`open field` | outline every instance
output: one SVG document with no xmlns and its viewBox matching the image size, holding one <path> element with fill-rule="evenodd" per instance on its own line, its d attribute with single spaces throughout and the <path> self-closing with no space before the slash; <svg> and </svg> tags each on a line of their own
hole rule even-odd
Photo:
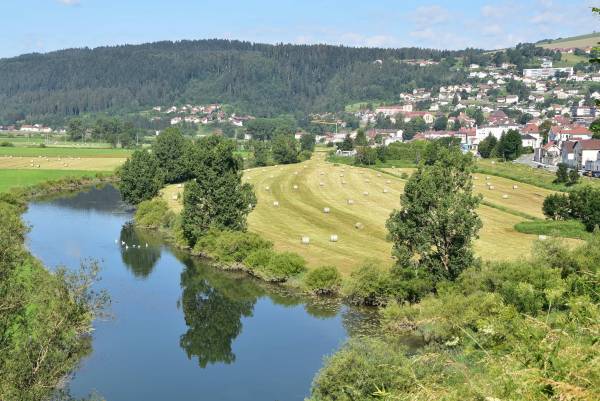
<svg viewBox="0 0 600 401">
<path fill-rule="evenodd" d="M 579 56 L 572 53 L 568 53 L 564 52 L 562 53 L 561 54 L 561 59 L 560 61 L 554 62 L 554 66 L 557 67 L 565 67 L 574 66 L 579 63 L 584 62 L 589 62 L 588 58 L 583 56 Z"/>
<path fill-rule="evenodd" d="M 123 157 L 20 157 L 0 156 L 0 169 L 18 169 L 51 170 L 72 171 L 76 170 L 97 171 L 112 171 L 123 163 L 127 159 Z"/>
<path fill-rule="evenodd" d="M 592 46 L 596 46 L 600 40 L 600 33 L 593 33 L 591 34 L 583 35 L 574 37 L 559 39 L 548 42 L 543 42 L 536 44 L 539 46 L 545 48 L 583 48 Z"/>
<path fill-rule="evenodd" d="M 274 242 L 276 250 L 297 252 L 303 256 L 311 267 L 328 264 L 336 266 L 346 275 L 366 259 L 376 259 L 385 264 L 392 265 L 391 244 L 386 239 L 387 232 L 385 222 L 394 208 L 400 208 L 399 199 L 404 187 L 405 180 L 373 170 L 324 162 L 324 154 L 316 154 L 312 160 L 299 164 L 251 169 L 246 171 L 244 179 L 253 184 L 258 198 L 258 205 L 249 217 L 249 229 Z M 478 209 L 484 225 L 476 244 L 476 252 L 484 259 L 511 259 L 529 255 L 533 243 L 537 236 L 518 233 L 513 226 L 526 218 L 488 206 L 483 205 Z M 514 208 L 541 218 L 541 205 L 544 197 L 549 191 L 520 184 L 517 190 L 511 189 L 515 182 L 497 177 L 491 177 L 490 181 L 497 189 L 493 191 L 481 188 L 481 192 L 493 192 L 485 195 L 486 199 L 510 209 Z M 184 189 L 173 185 L 163 191 L 163 196 L 176 211 L 181 209 L 181 200 L 176 200 L 172 197 Z M 302 235 L 310 236 L 310 245 L 301 244 Z M 329 242 L 331 234 L 339 235 L 339 242 Z M 476 185 L 485 185 L 485 177 L 476 180 Z M 355 228 L 357 222 L 365 226 L 360 229 Z M 508 200 L 501 197 L 506 191 L 509 196 Z M 326 206 L 331 210 L 328 214 L 323 211 Z M 348 205 L 348 199 L 352 199 L 354 204 Z M 274 206 L 274 201 L 279 202 L 279 206 Z"/>
<path fill-rule="evenodd" d="M 565 186 L 552 183 L 556 177 L 555 173 L 543 169 L 535 168 L 523 164 L 508 162 L 495 162 L 489 159 L 478 159 L 476 165 L 477 169 L 481 174 L 494 175 L 539 187 L 551 190 L 566 190 Z M 581 177 L 581 183 L 596 186 L 600 186 L 600 180 L 587 177 Z"/>
<path fill-rule="evenodd" d="M 97 172 L 77 170 L 64 170 L 32 169 L 28 170 L 18 169 L 4 169 L 0 168 L 0 192 L 5 192 L 13 188 L 28 186 L 51 180 L 56 180 L 67 177 L 74 177 L 78 178 L 86 176 L 92 177 Z"/>
<path fill-rule="evenodd" d="M 126 159 L 132 152 L 131 150 L 125 149 L 98 148 L 76 147 L 47 147 L 43 148 L 37 147 L 0 147 L 0 156 L 17 156 L 33 158 L 41 156 L 44 157 L 74 157 L 99 158 L 103 157 L 108 158 L 119 158 Z"/>
</svg>

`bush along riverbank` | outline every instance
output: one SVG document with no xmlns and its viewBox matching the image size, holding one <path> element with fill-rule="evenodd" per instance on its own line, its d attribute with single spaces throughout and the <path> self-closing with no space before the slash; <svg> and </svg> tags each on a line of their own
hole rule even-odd
<svg viewBox="0 0 600 401">
<path fill-rule="evenodd" d="M 254 233 L 239 231 L 211 229 L 197 239 L 194 245 L 190 246 L 184 235 L 182 217 L 173 213 L 163 199 L 156 198 L 139 204 L 134 217 L 134 223 L 141 228 L 156 230 L 163 234 L 167 240 L 176 246 L 189 252 L 193 255 L 205 257 L 211 259 L 216 267 L 226 270 L 240 270 L 266 282 L 282 284 L 299 289 L 314 295 L 334 295 L 339 294 L 342 282 L 340 274 L 335 267 L 324 266 L 308 271 L 305 260 L 299 255 L 291 252 L 278 252 L 273 249 L 273 243 L 262 238 Z"/>
<path fill-rule="evenodd" d="M 98 173 L 89 176 L 79 177 L 68 177 L 58 180 L 52 180 L 29 186 L 14 189 L 10 192 L 10 196 L 17 199 L 21 199 L 22 203 L 34 199 L 38 199 L 59 196 L 68 193 L 78 192 L 94 186 L 117 183 L 119 178 L 115 175 L 107 175 Z"/>
</svg>

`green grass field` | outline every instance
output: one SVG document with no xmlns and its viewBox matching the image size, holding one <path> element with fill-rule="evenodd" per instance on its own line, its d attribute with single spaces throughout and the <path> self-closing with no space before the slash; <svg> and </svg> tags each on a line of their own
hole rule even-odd
<svg viewBox="0 0 600 401">
<path fill-rule="evenodd" d="M 554 40 L 547 42 L 539 42 L 537 45 L 544 48 L 554 48 L 558 47 L 563 48 L 583 48 L 591 46 L 596 46 L 600 40 L 600 33 L 591 33 L 593 34 L 582 35 L 573 37 L 565 38 Z"/>
<path fill-rule="evenodd" d="M 0 192 L 6 192 L 13 188 L 29 186 L 43 182 L 52 180 L 56 180 L 67 177 L 74 177 L 78 178 L 86 176 L 93 177 L 97 172 L 77 170 L 70 170 L 66 171 L 60 170 L 33 170 L 11 169 L 0 169 Z"/>
<path fill-rule="evenodd" d="M 563 191 L 567 189 L 564 185 L 553 184 L 553 182 L 556 177 L 555 173 L 541 169 L 530 167 L 523 164 L 507 162 L 495 162 L 489 159 L 479 159 L 476 164 L 478 172 L 482 174 L 493 175 L 505 178 L 550 190 Z M 581 183 L 596 186 L 600 186 L 600 180 L 587 177 L 581 177 Z"/>
<path fill-rule="evenodd" d="M 274 242 L 276 250 L 297 252 L 307 260 L 309 268 L 327 264 L 337 266 L 343 274 L 348 274 L 367 259 L 375 259 L 386 265 L 392 265 L 391 243 L 387 241 L 385 223 L 393 209 L 400 207 L 400 197 L 406 181 L 397 176 L 403 172 L 410 173 L 410 169 L 393 169 L 393 176 L 386 171 L 379 172 L 375 170 L 325 162 L 325 154 L 317 153 L 312 160 L 299 164 L 258 168 L 245 171 L 244 180 L 253 184 L 258 200 L 257 208 L 249 215 L 249 229 Z M 517 212 L 536 217 L 543 217 L 541 206 L 544 198 L 550 191 L 499 177 L 491 177 L 487 181 L 485 175 L 476 174 L 479 178 L 474 181 L 476 191 L 483 194 L 485 200 L 495 206 L 481 205 L 478 211 L 484 224 L 475 246 L 477 254 L 486 260 L 502 260 L 518 258 L 529 254 L 537 235 L 517 232 L 513 226 L 528 219 Z M 163 196 L 175 211 L 181 210 L 181 200 L 176 194 L 183 194 L 183 188 L 173 184 L 163 190 Z M 310 236 L 310 244 L 304 246 L 301 242 L 301 236 Z M 330 242 L 330 236 L 336 234 L 339 238 L 338 242 Z M 486 181 L 494 185 L 494 190 L 487 189 Z M 365 227 L 358 229 L 354 226 L 359 222 Z M 328 214 L 323 211 L 326 207 L 330 209 Z M 350 198 L 354 204 L 347 204 Z"/>
<path fill-rule="evenodd" d="M 90 158 L 95 157 L 118 158 L 126 158 L 133 152 L 128 149 L 94 148 L 80 147 L 47 147 L 43 148 L 37 147 L 0 147 L 0 156 L 31 157 L 36 157 L 40 156 L 45 157 L 83 157 Z"/>
</svg>

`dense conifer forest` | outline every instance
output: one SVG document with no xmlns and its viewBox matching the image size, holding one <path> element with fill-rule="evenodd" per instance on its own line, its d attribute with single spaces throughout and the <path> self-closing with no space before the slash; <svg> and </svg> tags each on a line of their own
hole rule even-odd
<svg viewBox="0 0 600 401">
<path fill-rule="evenodd" d="M 67 118 L 81 114 L 99 112 L 118 113 L 174 103 L 202 103 L 219 102 L 232 105 L 236 110 L 261 116 L 340 109 L 349 102 L 370 99 L 395 99 L 399 92 L 419 87 L 427 87 L 465 80 L 464 73 L 449 67 L 458 59 L 482 54 L 480 50 L 448 51 L 414 48 L 388 49 L 362 48 L 322 45 L 273 45 L 224 40 L 168 41 L 137 45 L 62 50 L 45 54 L 30 54 L 8 59 L 0 59 L 0 119 L 6 123 L 26 119 L 36 119 L 52 117 Z M 449 60 L 438 65 L 423 67 L 401 62 L 414 59 Z"/>
</svg>

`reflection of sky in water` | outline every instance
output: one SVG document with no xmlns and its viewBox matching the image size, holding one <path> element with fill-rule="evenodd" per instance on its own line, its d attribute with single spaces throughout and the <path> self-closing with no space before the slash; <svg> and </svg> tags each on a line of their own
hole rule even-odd
<svg viewBox="0 0 600 401">
<path fill-rule="evenodd" d="M 208 267 L 183 254 L 174 255 L 155 235 L 124 225 L 131 217 L 120 203 L 117 192 L 109 188 L 53 202 L 32 204 L 24 219 L 33 225 L 28 243 L 33 253 L 49 266 L 64 265 L 77 267 L 82 258 L 100 260 L 103 268 L 100 288 L 108 289 L 112 298 L 111 312 L 115 319 L 96 323 L 93 354 L 83 364 L 72 383 L 73 392 L 80 397 L 95 389 L 110 401 L 147 400 L 302 400 L 307 395 L 314 375 L 322 365 L 322 358 L 340 345 L 346 335 L 341 315 L 305 306 L 301 300 L 277 295 L 268 291 L 265 286 L 238 274 L 227 274 Z M 122 250 L 121 239 L 142 245 L 141 249 Z M 315 309 L 316 318 L 306 312 Z"/>
</svg>

